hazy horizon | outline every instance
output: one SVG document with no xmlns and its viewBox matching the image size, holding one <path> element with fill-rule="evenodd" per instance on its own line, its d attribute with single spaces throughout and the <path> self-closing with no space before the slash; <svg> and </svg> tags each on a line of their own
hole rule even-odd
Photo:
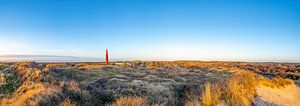
<svg viewBox="0 0 300 106">
<path fill-rule="evenodd" d="M 105 58 L 93 57 L 85 57 L 71 56 L 53 55 L 0 55 L 0 62 L 24 62 L 28 61 L 43 62 L 105 62 Z M 208 62 L 213 61 L 217 61 L 236 62 L 270 62 L 289 63 L 300 63 L 300 61 L 291 61 L 275 60 L 271 61 L 263 60 L 201 60 L 195 59 L 185 60 L 167 59 L 169 60 L 163 59 L 153 59 L 151 60 L 147 59 L 143 59 L 125 58 L 111 58 L 108 60 L 112 62 L 123 61 L 134 61 L 138 60 L 143 61 L 206 61 Z"/>
<path fill-rule="evenodd" d="M 110 58 L 119 58 L 131 60 L 189 60 L 212 61 L 245 61 L 300 62 L 300 29 L 300 1 L 294 0 L 244 0 L 230 0 L 226 1 L 220 0 L 162 0 L 158 1 L 154 0 L 103 0 L 99 1 L 89 0 L 78 0 L 74 1 L 64 0 L 1 0 L 0 5 L 0 55 L 43 55 L 66 56 L 97 58 L 104 58 L 105 54 L 105 48 L 109 49 Z"/>
</svg>

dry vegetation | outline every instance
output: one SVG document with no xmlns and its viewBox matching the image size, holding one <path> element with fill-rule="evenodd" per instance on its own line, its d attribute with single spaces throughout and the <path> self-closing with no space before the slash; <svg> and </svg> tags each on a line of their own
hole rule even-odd
<svg viewBox="0 0 300 106">
<path fill-rule="evenodd" d="M 125 97 L 122 97 L 116 100 L 114 103 L 108 105 L 115 106 L 145 106 L 147 105 L 147 101 L 145 97 L 144 97 L 129 96 Z"/>
<path fill-rule="evenodd" d="M 185 105 L 191 106 L 191 104 L 194 104 L 208 106 L 212 106 L 221 105 L 219 104 L 223 101 L 226 102 L 221 104 L 235 105 L 248 106 L 252 105 L 252 103 L 256 93 L 256 87 L 260 85 L 273 88 L 281 88 L 290 85 L 294 84 L 292 80 L 287 79 L 279 78 L 268 79 L 261 76 L 258 76 L 251 72 L 247 71 L 241 71 L 243 72 L 236 73 L 230 78 L 224 81 L 222 81 L 217 83 L 209 84 L 211 83 L 206 83 L 203 90 L 201 97 L 202 102 L 198 101 L 190 101 Z"/>
<path fill-rule="evenodd" d="M 293 79 L 296 83 L 297 77 L 287 77 L 286 74 L 295 76 L 299 73 L 298 64 L 263 63 L 221 62 L 185 62 L 181 61 L 169 62 L 150 62 L 135 61 L 131 62 L 126 62 L 112 63 L 112 65 L 105 65 L 98 63 L 34 63 L 30 62 L 14 63 L 6 63 L 0 64 L 0 105 L 61 105 L 65 106 L 86 105 L 114 105 L 112 106 L 161 105 L 211 106 L 222 105 L 252 105 L 256 95 L 256 88 L 258 85 L 273 88 L 283 88 L 286 86 L 294 84 Z M 263 70 L 271 70 L 271 74 Z M 274 75 L 272 72 L 279 72 Z M 292 80 L 283 78 L 291 78 Z"/>
</svg>

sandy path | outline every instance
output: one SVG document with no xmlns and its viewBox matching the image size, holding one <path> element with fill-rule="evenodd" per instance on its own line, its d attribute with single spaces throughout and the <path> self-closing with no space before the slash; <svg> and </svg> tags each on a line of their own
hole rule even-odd
<svg viewBox="0 0 300 106">
<path fill-rule="evenodd" d="M 257 89 L 257 94 L 258 98 L 266 102 L 281 106 L 300 106 L 300 88 L 294 85 L 289 85 L 291 86 L 287 86 L 284 88 L 273 88 L 262 86 L 258 86 Z M 259 103 L 255 105 L 257 105 L 261 106 L 262 104 Z"/>
</svg>

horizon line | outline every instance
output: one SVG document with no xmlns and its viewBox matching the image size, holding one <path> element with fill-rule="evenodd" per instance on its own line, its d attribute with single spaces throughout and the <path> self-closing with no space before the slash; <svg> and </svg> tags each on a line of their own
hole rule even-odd
<svg viewBox="0 0 300 106">
<path fill-rule="evenodd" d="M 20 55 L 12 54 L 10 55 L 6 54 L 4 55 L 0 55 L 0 63 L 1 62 L 13 62 L 32 61 L 43 61 L 47 62 L 47 61 L 51 62 L 53 61 L 68 62 L 72 61 L 73 62 L 105 62 L 104 59 L 106 58 L 102 57 L 94 57 L 76 56 L 57 55 Z M 233 60 L 235 59 L 229 60 L 220 60 L 214 59 L 216 60 L 195 59 L 143 59 L 125 58 L 110 58 L 111 63 L 112 62 L 125 61 L 197 61 L 202 62 L 200 61 L 207 62 L 261 62 L 266 63 L 270 62 L 281 63 L 300 63 L 300 61 L 295 61 L 277 60 L 237 60 Z M 59 59 L 38 59 L 39 58 L 50 58 L 48 57 L 61 58 Z M 22 57 L 29 58 L 33 58 L 31 59 L 22 59 Z M 2 60 L 1 58 L 7 58 L 5 59 L 7 60 Z M 10 59 L 6 59 L 8 58 L 10 58 Z M 35 58 L 37 59 L 34 59 Z M 84 60 L 85 59 L 87 60 Z"/>
</svg>

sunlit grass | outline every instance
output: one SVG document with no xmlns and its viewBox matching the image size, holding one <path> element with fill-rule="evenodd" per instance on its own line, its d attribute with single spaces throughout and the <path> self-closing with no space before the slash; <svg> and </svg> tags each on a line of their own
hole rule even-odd
<svg viewBox="0 0 300 106">
<path fill-rule="evenodd" d="M 222 100 L 227 104 L 230 105 L 234 105 L 251 106 L 256 91 L 256 87 L 260 85 L 270 87 L 274 87 L 279 88 L 284 87 L 288 85 L 294 84 L 291 80 L 287 79 L 279 78 L 268 79 L 263 77 L 257 76 L 253 73 L 248 71 L 242 71 L 242 72 L 235 74 L 230 78 L 227 80 L 216 83 L 210 84 L 212 83 L 206 83 L 203 90 L 201 98 L 202 100 L 201 102 L 196 100 L 196 102 L 194 101 L 189 101 L 185 104 L 189 106 L 194 105 L 214 106 L 219 105 Z"/>
<path fill-rule="evenodd" d="M 145 97 L 129 96 L 125 96 L 127 97 L 122 97 L 118 99 L 113 103 L 112 102 L 111 106 L 145 106 L 147 105 L 147 101 Z"/>
</svg>

